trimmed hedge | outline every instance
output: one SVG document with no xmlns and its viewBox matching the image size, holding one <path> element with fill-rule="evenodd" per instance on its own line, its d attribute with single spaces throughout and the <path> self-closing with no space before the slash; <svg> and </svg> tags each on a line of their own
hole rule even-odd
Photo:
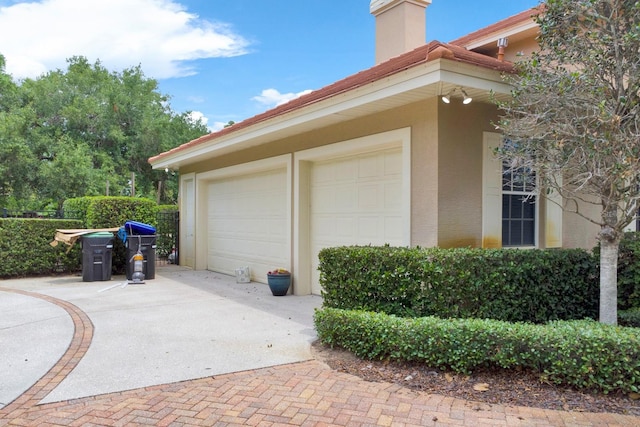
<svg viewBox="0 0 640 427">
<path fill-rule="evenodd" d="M 637 308 L 633 308 L 626 310 L 622 310 L 618 311 L 618 323 L 620 326 L 624 326 L 640 328 L 640 307 L 635 307 Z"/>
<path fill-rule="evenodd" d="M 118 227 L 123 226 L 127 220 L 133 220 L 157 227 L 157 205 L 152 200 L 127 197 L 92 197 L 92 202 L 87 206 L 86 219 L 88 228 L 99 228 Z"/>
<path fill-rule="evenodd" d="M 0 251 L 2 258 L 0 265 L 0 277 L 4 278 L 78 271 L 81 267 L 81 251 L 80 246 L 76 245 L 68 252 L 68 246 L 61 244 L 54 248 L 49 243 L 53 241 L 57 229 L 66 229 L 83 228 L 80 220 L 52 220 L 0 218 Z"/>
<path fill-rule="evenodd" d="M 320 282 L 323 289 L 323 303 L 325 307 L 380 312 L 401 316 L 420 317 L 433 315 L 443 318 L 487 318 L 515 322 L 520 321 L 544 323 L 550 320 L 598 318 L 599 289 L 597 262 L 587 251 L 577 249 L 561 250 L 460 249 L 376 247 L 355 247 L 324 248 L 319 255 Z"/>
<path fill-rule="evenodd" d="M 434 368 L 449 369 L 466 375 L 479 368 L 488 367 L 511 369 L 529 369 L 539 373 L 543 380 L 585 389 L 595 389 L 607 393 L 615 391 L 638 392 L 640 379 L 640 329 L 604 325 L 591 320 L 569 321 L 556 321 L 543 325 L 476 319 L 442 319 L 434 317 L 404 318 L 377 313 L 326 308 L 315 311 L 314 319 L 320 341 L 328 345 L 342 347 L 365 359 L 383 359 L 420 362 Z"/>
</svg>

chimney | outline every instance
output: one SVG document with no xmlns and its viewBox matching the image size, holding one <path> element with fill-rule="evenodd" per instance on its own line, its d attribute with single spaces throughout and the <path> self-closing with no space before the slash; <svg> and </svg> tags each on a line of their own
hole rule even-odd
<svg viewBox="0 0 640 427">
<path fill-rule="evenodd" d="M 376 17 L 376 65 L 397 56 L 410 51 L 426 43 L 426 7 L 431 4 L 431 0 L 370 0 L 370 13 Z"/>
</svg>

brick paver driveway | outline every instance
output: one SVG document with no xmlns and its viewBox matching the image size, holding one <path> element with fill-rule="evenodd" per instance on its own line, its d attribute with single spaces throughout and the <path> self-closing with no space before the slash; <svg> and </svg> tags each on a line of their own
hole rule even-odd
<svg viewBox="0 0 640 427">
<path fill-rule="evenodd" d="M 95 328 L 90 316 L 76 304 L 43 293 L 6 286 L 0 281 L 0 296 L 15 293 L 46 301 L 63 309 L 72 320 L 74 328 L 70 343 L 63 355 L 38 381 L 0 411 L 0 426 L 129 426 L 142 425 L 165 426 L 189 426 L 193 425 L 216 426 L 250 425 L 257 426 L 502 426 L 639 426 L 640 418 L 620 415 L 568 412 L 485 404 L 407 390 L 397 385 L 385 383 L 370 383 L 350 375 L 333 371 L 317 360 L 307 360 L 209 376 L 54 402 L 42 403 L 43 399 L 59 386 L 83 360 L 100 330 Z"/>
</svg>

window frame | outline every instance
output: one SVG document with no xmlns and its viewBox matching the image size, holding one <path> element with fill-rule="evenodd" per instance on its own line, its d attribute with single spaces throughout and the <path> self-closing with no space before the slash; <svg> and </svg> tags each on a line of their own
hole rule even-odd
<svg viewBox="0 0 640 427">
<path fill-rule="evenodd" d="M 485 131 L 483 135 L 482 160 L 482 223 L 480 247 L 488 249 L 493 248 L 502 248 L 502 192 L 503 178 L 502 171 L 503 167 L 502 162 L 496 155 L 496 150 L 506 141 L 502 133 Z M 537 195 L 535 211 L 535 246 L 511 246 L 507 248 L 519 248 L 523 249 L 540 248 L 543 243 L 545 248 L 558 248 L 563 247 L 563 224 L 564 214 L 562 208 L 562 198 L 558 195 L 550 195 L 553 199 L 558 201 L 558 205 L 547 200 L 550 196 Z M 539 187 L 539 182 L 535 184 Z"/>
<path fill-rule="evenodd" d="M 500 223 L 502 234 L 501 243 L 503 248 L 515 248 L 530 249 L 539 247 L 540 198 L 535 191 L 539 185 L 539 180 L 537 175 L 534 171 L 521 168 L 515 170 L 511 169 L 507 162 L 503 160 L 501 174 L 502 181 L 501 196 L 501 214 Z M 524 242 L 524 224 L 531 221 L 524 216 L 525 208 L 521 207 L 521 213 L 520 218 L 509 217 L 505 217 L 505 196 L 522 196 L 521 204 L 529 203 L 533 203 L 533 242 L 530 244 Z M 520 231 L 519 244 L 506 244 L 513 241 L 513 236 L 509 236 L 505 240 L 505 222 L 520 222 L 521 226 Z M 508 143 L 508 139 L 503 139 L 502 144 Z M 524 178 L 518 179 L 519 174 Z M 512 207 L 514 205 L 510 205 L 510 212 Z"/>
</svg>

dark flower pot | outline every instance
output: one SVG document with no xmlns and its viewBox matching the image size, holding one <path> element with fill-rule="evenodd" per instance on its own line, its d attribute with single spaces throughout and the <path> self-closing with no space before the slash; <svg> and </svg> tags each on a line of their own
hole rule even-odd
<svg viewBox="0 0 640 427">
<path fill-rule="evenodd" d="M 268 274 L 268 284 L 273 295 L 276 296 L 282 296 L 286 295 L 288 291 L 291 284 L 291 274 Z"/>
</svg>

